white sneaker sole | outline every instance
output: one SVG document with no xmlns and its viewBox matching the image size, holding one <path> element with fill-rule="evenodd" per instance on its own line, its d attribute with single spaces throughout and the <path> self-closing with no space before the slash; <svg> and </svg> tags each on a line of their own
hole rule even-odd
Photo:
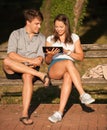
<svg viewBox="0 0 107 130">
<path fill-rule="evenodd" d="M 87 105 L 92 103 L 95 102 L 95 99 L 93 99 L 87 102 L 82 102 L 82 103 Z"/>
<path fill-rule="evenodd" d="M 53 123 L 57 123 L 58 122 L 62 120 L 56 120 L 58 121 L 53 120 L 50 116 L 48 119 L 48 120 Z"/>
</svg>

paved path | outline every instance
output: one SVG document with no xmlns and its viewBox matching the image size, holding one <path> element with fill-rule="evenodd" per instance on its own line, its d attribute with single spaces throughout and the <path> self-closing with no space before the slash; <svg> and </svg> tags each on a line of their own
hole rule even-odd
<svg viewBox="0 0 107 130">
<path fill-rule="evenodd" d="M 31 117 L 34 121 L 34 124 L 30 126 L 26 126 L 22 124 L 19 120 L 19 119 L 21 115 L 22 106 L 17 104 L 13 104 L 11 105 L 0 105 L 0 130 L 107 130 L 107 104 L 93 104 L 86 106 L 82 106 L 82 108 L 80 104 L 73 104 L 68 110 L 65 114 L 62 121 L 58 123 L 54 124 L 50 123 L 47 119 L 58 107 L 58 104 L 40 104 L 33 112 L 31 116 Z"/>
</svg>

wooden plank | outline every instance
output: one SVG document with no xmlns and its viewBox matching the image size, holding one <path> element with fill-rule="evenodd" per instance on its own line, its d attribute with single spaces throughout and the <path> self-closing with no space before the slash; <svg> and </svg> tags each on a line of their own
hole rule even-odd
<svg viewBox="0 0 107 130">
<path fill-rule="evenodd" d="M 86 58 L 107 58 L 107 44 L 84 44 L 82 45 L 84 52 L 84 54 Z"/>
<path fill-rule="evenodd" d="M 90 51 L 84 52 L 85 59 L 86 58 L 107 58 L 107 50 L 102 50 L 104 51 Z"/>
<path fill-rule="evenodd" d="M 103 44 L 82 44 L 82 47 L 84 51 L 97 50 L 107 50 L 107 43 Z M 0 48 L 0 52 L 6 52 L 7 50 L 7 48 Z"/>
<path fill-rule="evenodd" d="M 104 78 L 100 79 L 96 78 L 84 79 L 82 77 L 82 83 L 87 85 L 88 84 L 92 85 L 91 84 L 93 85 L 94 84 L 107 84 L 107 80 L 103 79 Z"/>
<path fill-rule="evenodd" d="M 82 44 L 83 49 L 85 57 L 86 58 L 106 58 L 107 56 L 107 44 Z M 0 48 L 0 58 L 1 60 L 5 58 L 6 57 L 6 53 L 7 49 L 5 48 L 6 49 Z"/>
<path fill-rule="evenodd" d="M 3 60 L 6 56 L 7 55 L 6 52 L 0 52 L 0 59 Z"/>
<path fill-rule="evenodd" d="M 90 51 L 91 49 L 91 51 L 95 50 L 99 51 L 97 50 L 107 50 L 107 44 L 82 44 L 82 47 L 84 51 Z"/>
<path fill-rule="evenodd" d="M 107 50 L 103 51 L 90 51 L 84 52 L 84 57 L 87 58 L 107 58 Z M 6 57 L 6 53 L 1 53 L 0 51 L 0 59 L 2 60 Z"/>
<path fill-rule="evenodd" d="M 1 78 L 0 81 L 0 86 L 15 86 L 22 85 L 23 84 L 22 80 L 18 79 L 14 80 L 10 80 L 5 78 Z M 103 79 L 82 79 L 82 83 L 85 85 L 88 85 L 91 84 L 89 85 L 94 84 L 107 84 L 107 80 Z M 51 80 L 52 85 L 61 85 L 62 84 L 62 80 Z M 34 84 L 35 85 L 43 85 L 42 81 L 37 80 Z"/>
</svg>

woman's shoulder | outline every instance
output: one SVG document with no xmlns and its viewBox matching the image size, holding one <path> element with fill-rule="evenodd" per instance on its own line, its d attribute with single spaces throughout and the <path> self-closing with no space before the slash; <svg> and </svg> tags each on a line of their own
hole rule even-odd
<svg viewBox="0 0 107 130">
<path fill-rule="evenodd" d="M 79 35 L 75 33 L 71 33 L 73 34 L 70 36 L 75 37 L 79 37 Z"/>
<path fill-rule="evenodd" d="M 79 40 L 79 35 L 75 33 L 72 33 L 71 38 L 72 36 L 72 39 L 74 42 L 78 40 Z"/>
<path fill-rule="evenodd" d="M 46 37 L 48 38 L 53 38 L 53 35 L 49 35 L 49 36 Z"/>
<path fill-rule="evenodd" d="M 47 38 L 47 41 L 50 42 L 51 42 L 54 36 L 53 35 L 49 35 Z"/>
</svg>

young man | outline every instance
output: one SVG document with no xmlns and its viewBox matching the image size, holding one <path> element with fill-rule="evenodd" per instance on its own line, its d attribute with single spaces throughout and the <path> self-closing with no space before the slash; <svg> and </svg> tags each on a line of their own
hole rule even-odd
<svg viewBox="0 0 107 130">
<path fill-rule="evenodd" d="M 43 47 L 45 44 L 45 36 L 41 33 L 39 31 L 41 27 L 41 24 L 43 20 L 43 16 L 41 12 L 34 9 L 29 9 L 24 11 L 24 15 L 26 23 L 25 27 L 18 29 L 12 32 L 9 38 L 8 44 L 7 57 L 4 59 L 3 64 L 3 68 L 7 78 L 10 79 L 17 79 L 22 78 L 23 82 L 23 88 L 22 92 L 23 106 L 22 116 L 20 119 L 20 121 L 26 125 L 31 125 L 33 122 L 30 118 L 28 114 L 28 112 L 33 91 L 33 81 L 35 77 L 37 77 L 41 79 L 43 82 L 45 87 L 49 85 L 49 80 L 48 75 L 39 71 L 38 71 L 41 64 L 42 64 L 44 56 L 42 49 L 42 45 Z"/>
</svg>

